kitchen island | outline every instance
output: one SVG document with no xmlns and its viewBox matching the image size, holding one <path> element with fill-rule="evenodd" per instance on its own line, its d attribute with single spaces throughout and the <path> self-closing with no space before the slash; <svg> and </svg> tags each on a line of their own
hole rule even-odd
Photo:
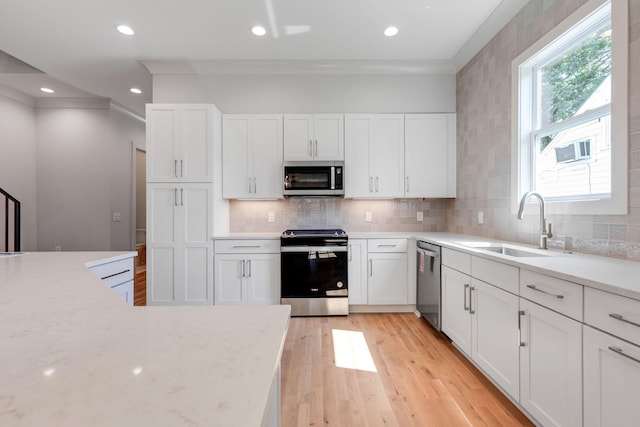
<svg viewBox="0 0 640 427">
<path fill-rule="evenodd" d="M 0 426 L 78 425 L 107 426 L 123 425 L 142 426 L 246 426 L 279 425 L 279 394 L 280 360 L 289 322 L 290 310 L 288 306 L 236 307 L 131 307 L 89 271 L 88 266 L 100 259 L 115 259 L 128 253 L 98 252 L 52 252 L 0 258 Z"/>
</svg>

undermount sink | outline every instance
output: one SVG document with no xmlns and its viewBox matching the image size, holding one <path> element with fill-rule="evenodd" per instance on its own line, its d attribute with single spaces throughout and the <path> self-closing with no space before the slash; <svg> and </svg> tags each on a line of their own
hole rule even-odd
<svg viewBox="0 0 640 427">
<path fill-rule="evenodd" d="M 476 249 L 514 257 L 547 257 L 552 255 L 543 253 L 531 250 L 520 248 L 511 247 L 511 246 L 500 245 L 496 246 L 481 247 Z"/>
</svg>

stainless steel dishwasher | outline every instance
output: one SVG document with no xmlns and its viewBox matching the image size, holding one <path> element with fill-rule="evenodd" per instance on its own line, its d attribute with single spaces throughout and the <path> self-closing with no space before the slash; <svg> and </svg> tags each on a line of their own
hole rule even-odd
<svg viewBox="0 0 640 427">
<path fill-rule="evenodd" d="M 417 240 L 417 258 L 416 262 L 417 270 L 417 309 L 424 318 L 437 330 L 441 331 L 441 247 L 423 241 Z"/>
</svg>

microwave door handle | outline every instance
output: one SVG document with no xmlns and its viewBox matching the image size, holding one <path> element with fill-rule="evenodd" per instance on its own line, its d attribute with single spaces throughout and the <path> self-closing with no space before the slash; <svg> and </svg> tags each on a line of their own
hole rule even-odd
<svg viewBox="0 0 640 427">
<path fill-rule="evenodd" d="M 336 176 L 335 172 L 335 168 L 333 165 L 330 169 L 330 173 L 331 177 L 330 182 L 330 188 L 331 190 L 335 190 L 335 176 Z"/>
</svg>

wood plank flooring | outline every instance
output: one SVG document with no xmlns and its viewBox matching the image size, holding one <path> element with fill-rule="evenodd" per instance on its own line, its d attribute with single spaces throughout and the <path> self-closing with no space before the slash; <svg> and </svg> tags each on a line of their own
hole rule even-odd
<svg viewBox="0 0 640 427">
<path fill-rule="evenodd" d="M 410 313 L 397 314 L 354 314 L 344 317 L 292 317 L 282 359 L 282 427 L 310 426 L 531 426 L 531 422 L 440 334 L 423 320 Z M 346 341 L 336 341 L 340 354 L 345 353 L 347 362 L 357 359 L 359 332 L 363 335 L 377 372 L 335 366 L 333 330 L 348 331 L 352 336 Z"/>
</svg>

